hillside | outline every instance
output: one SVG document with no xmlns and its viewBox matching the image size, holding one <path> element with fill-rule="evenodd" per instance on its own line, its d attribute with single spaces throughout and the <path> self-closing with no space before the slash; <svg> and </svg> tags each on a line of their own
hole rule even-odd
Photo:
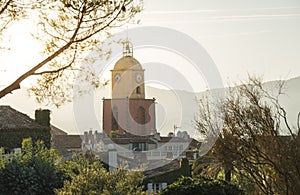
<svg viewBox="0 0 300 195">
<path fill-rule="evenodd" d="M 192 122 L 196 114 L 198 109 L 196 100 L 206 95 L 208 92 L 203 92 L 195 94 L 193 93 L 179 90 L 173 91 L 150 87 L 146 87 L 147 98 L 151 98 L 155 97 L 157 103 L 156 106 L 156 111 L 157 129 L 164 135 L 174 130 L 174 125 L 180 127 L 179 130 L 186 130 L 191 134 L 196 134 Z M 91 113 L 85 105 L 84 100 L 78 100 L 83 102 L 80 108 L 75 109 L 79 118 L 77 116 L 77 124 L 74 118 L 74 111 L 73 104 L 69 103 L 59 108 L 53 107 L 47 107 L 52 110 L 51 117 L 52 123 L 56 126 L 70 133 L 81 133 L 85 130 L 94 129 L 101 129 L 102 125 L 102 98 L 104 97 L 109 98 L 109 87 L 97 90 L 92 98 L 94 102 L 92 105 L 93 112 Z M 300 76 L 292 79 L 286 80 L 284 90 L 284 95 L 280 98 L 280 102 L 284 108 L 286 108 L 288 115 L 289 121 L 294 127 L 296 124 L 297 114 L 300 110 L 300 95 L 299 91 L 300 81 Z M 13 94 L 10 94 L 0 100 L 0 105 L 10 105 L 14 108 L 28 115 L 33 118 L 35 109 L 46 107 L 35 102 L 34 98 L 28 96 L 26 89 L 16 90 Z M 279 81 L 266 82 L 265 85 L 268 89 L 274 88 Z M 214 90 L 214 92 L 220 92 L 220 88 L 219 90 Z"/>
</svg>

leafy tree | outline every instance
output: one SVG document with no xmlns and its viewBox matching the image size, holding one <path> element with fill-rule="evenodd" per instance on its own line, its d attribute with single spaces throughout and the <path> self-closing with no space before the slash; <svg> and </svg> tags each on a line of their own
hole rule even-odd
<svg viewBox="0 0 300 195">
<path fill-rule="evenodd" d="M 48 100 L 57 105 L 70 99 L 72 86 L 72 81 L 75 79 L 76 71 L 87 71 L 86 77 L 80 79 L 86 79 L 96 87 L 100 85 L 99 81 L 94 72 L 90 72 L 89 67 L 84 70 L 79 70 L 79 65 L 84 63 L 91 64 L 83 61 L 81 57 L 85 51 L 89 51 L 96 45 L 100 44 L 103 39 L 110 35 L 111 30 L 124 24 L 131 20 L 141 9 L 141 2 L 138 0 L 113 1 L 109 0 L 60 0 L 36 1 L 30 0 L 25 4 L 15 0 L 6 0 L 0 2 L 0 17 L 5 19 L 0 21 L 0 32 L 5 31 L 13 21 L 24 17 L 17 12 L 20 10 L 24 13 L 29 12 L 37 17 L 38 34 L 33 35 L 44 44 L 44 59 L 37 64 L 33 65 L 31 69 L 26 72 L 5 88 L 0 91 L 0 98 L 20 88 L 20 84 L 29 77 L 34 76 L 38 76 L 37 85 L 32 87 L 31 91 L 36 96 L 38 101 Z M 99 49 L 97 58 L 108 57 L 110 51 Z"/>
<path fill-rule="evenodd" d="M 300 163 L 299 165 L 300 147 L 299 136 L 295 136 L 294 132 L 299 133 L 299 127 L 295 130 L 291 129 L 287 121 L 286 112 L 279 103 L 279 97 L 282 93 L 282 88 L 283 84 L 280 84 L 276 93 L 274 89 L 268 90 L 264 87 L 259 79 L 254 78 L 250 78 L 248 82 L 234 88 L 229 89 L 229 95 L 216 106 L 212 107 L 206 103 L 200 105 L 200 114 L 197 122 L 199 131 L 205 134 L 222 131 L 220 135 L 216 144 L 210 152 L 210 156 L 211 160 L 207 167 L 202 167 L 202 171 L 208 171 L 212 166 L 216 166 L 217 164 L 231 176 L 233 171 L 241 176 L 246 178 L 254 184 L 258 193 L 271 194 L 294 194 L 300 191 Z M 223 126 L 216 129 L 216 125 L 210 123 L 209 117 L 211 113 L 218 114 L 224 121 Z M 286 132 L 282 127 L 282 120 L 287 128 Z"/>
<path fill-rule="evenodd" d="M 1 40 L 3 33 L 9 26 L 14 21 L 18 20 L 24 17 L 26 13 L 24 9 L 21 8 L 26 5 L 21 5 L 23 4 L 19 1 L 13 0 L 2 0 L 0 4 L 0 15 L 1 19 L 0 22 L 0 40 Z M 34 4 L 33 1 L 32 3 Z"/>
<path fill-rule="evenodd" d="M 221 138 L 217 140 L 215 144 L 212 148 L 207 155 L 201 157 L 196 160 L 193 165 L 193 174 L 199 174 L 199 173 L 207 177 L 213 178 L 216 179 L 219 177 L 220 173 L 224 173 L 224 177 L 225 181 L 230 182 L 231 180 L 232 174 L 234 170 L 234 163 L 237 159 L 238 157 L 233 153 L 229 150 L 227 148 L 224 144 L 233 144 L 231 143 L 230 142 L 230 135 L 229 135 L 225 132 L 223 132 Z"/>
<path fill-rule="evenodd" d="M 16 153 L 11 159 L 6 161 L 0 170 L 0 194 L 54 194 L 54 189 L 62 187 L 63 183 L 63 172 L 59 169 L 58 164 L 60 161 L 60 159 L 54 150 L 48 150 L 42 142 L 38 142 L 35 144 L 33 144 L 30 138 L 23 140 L 22 147 L 22 153 Z"/>
<path fill-rule="evenodd" d="M 139 195 L 142 194 L 142 185 L 143 177 L 142 172 L 136 171 L 127 172 L 126 170 L 118 169 L 112 172 L 108 172 L 103 166 L 101 161 L 95 158 L 87 158 L 83 156 L 79 156 L 70 161 L 66 162 L 65 169 L 69 177 L 64 183 L 64 187 L 56 190 L 57 194 L 71 194 L 87 194 L 91 195 L 96 194 L 103 194 L 120 195 L 135 194 Z"/>
<path fill-rule="evenodd" d="M 227 182 L 234 184 L 245 191 L 245 194 L 253 194 L 254 192 L 254 186 L 252 181 L 242 175 L 237 173 L 234 168 L 234 167 L 233 163 L 236 161 L 231 161 L 230 165 L 232 166 L 229 168 L 225 165 L 230 161 L 226 158 L 225 158 L 226 154 L 222 154 L 219 156 L 220 155 L 216 152 L 214 148 L 212 148 L 211 152 L 210 152 L 204 156 L 198 158 L 194 163 L 192 168 L 193 170 L 193 176 L 197 176 L 200 175 L 208 178 L 215 179 L 225 180 Z M 224 156 L 225 159 L 220 158 L 222 157 L 220 156 Z M 219 142 L 218 142 L 214 145 L 217 146 Z"/>
<path fill-rule="evenodd" d="M 127 172 L 126 170 L 118 169 L 112 172 L 108 172 L 103 166 L 102 162 L 93 155 L 75 156 L 72 160 L 64 162 L 62 160 L 53 149 L 49 150 L 42 142 L 33 143 L 29 137 L 22 142 L 22 153 L 16 153 L 9 159 L 6 157 L 1 156 L 0 167 L 0 194 L 23 194 L 27 195 L 42 194 L 110 194 L 127 194 L 142 194 L 142 188 L 143 174 L 139 171 L 135 171 Z"/>
<path fill-rule="evenodd" d="M 224 181 L 220 180 L 215 180 L 209 179 L 202 177 L 194 177 L 196 178 L 188 177 L 181 177 L 175 182 L 167 186 L 161 193 L 161 195 L 179 195 L 183 194 L 188 195 L 196 195 L 194 194 L 203 195 L 208 195 L 212 194 L 217 195 L 227 195 L 231 194 L 240 195 L 244 194 L 243 191 L 234 185 Z"/>
</svg>

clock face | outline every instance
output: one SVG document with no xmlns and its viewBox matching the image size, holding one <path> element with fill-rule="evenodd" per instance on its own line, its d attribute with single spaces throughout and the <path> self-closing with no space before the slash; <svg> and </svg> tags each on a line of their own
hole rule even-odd
<svg viewBox="0 0 300 195">
<path fill-rule="evenodd" d="M 119 81 L 121 79 L 121 75 L 120 74 L 116 74 L 114 78 L 116 80 L 114 81 Z"/>
<path fill-rule="evenodd" d="M 136 77 L 136 82 L 140 83 L 142 80 L 142 75 L 141 74 L 137 74 Z"/>
</svg>

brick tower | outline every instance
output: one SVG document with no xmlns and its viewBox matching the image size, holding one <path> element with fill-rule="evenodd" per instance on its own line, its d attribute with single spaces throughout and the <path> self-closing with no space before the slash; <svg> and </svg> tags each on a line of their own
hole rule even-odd
<svg viewBox="0 0 300 195">
<path fill-rule="evenodd" d="M 133 48 L 131 43 L 127 40 L 123 44 L 123 57 L 117 61 L 111 73 L 111 99 L 103 99 L 103 130 L 107 135 L 113 130 L 118 130 L 119 134 L 123 134 L 126 132 L 134 135 L 143 136 L 154 134 L 156 130 L 155 123 L 155 99 L 145 99 L 144 70 L 141 65 L 133 56 Z"/>
</svg>

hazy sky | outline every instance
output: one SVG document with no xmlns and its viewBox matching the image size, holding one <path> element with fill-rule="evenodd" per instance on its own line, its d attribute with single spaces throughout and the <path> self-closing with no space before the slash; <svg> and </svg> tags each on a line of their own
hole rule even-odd
<svg viewBox="0 0 300 195">
<path fill-rule="evenodd" d="M 205 48 L 216 64 L 218 69 L 225 84 L 229 81 L 236 81 L 246 78 L 248 74 L 263 75 L 265 80 L 271 80 L 291 78 L 300 75 L 300 0 L 294 0 L 189 0 L 185 1 L 179 0 L 144 0 L 144 10 L 139 14 L 137 18 L 142 20 L 140 25 L 154 25 L 172 28 L 187 34 L 196 40 Z M 12 44 L 12 50 L 0 53 L 0 84 L 7 84 L 26 70 L 33 66 L 35 62 L 38 62 L 37 51 L 39 47 L 29 35 L 32 23 L 24 22 L 19 24 L 8 33 L 8 37 Z"/>
<path fill-rule="evenodd" d="M 145 10 L 140 15 L 141 25 L 155 25 L 169 27 L 185 33 L 198 41 L 208 52 L 215 62 L 219 70 L 225 84 L 229 81 L 236 81 L 246 78 L 248 74 L 263 75 L 265 80 L 269 80 L 284 79 L 292 77 L 300 76 L 300 0 L 192 0 L 185 1 L 179 0 L 145 0 Z"/>
</svg>

